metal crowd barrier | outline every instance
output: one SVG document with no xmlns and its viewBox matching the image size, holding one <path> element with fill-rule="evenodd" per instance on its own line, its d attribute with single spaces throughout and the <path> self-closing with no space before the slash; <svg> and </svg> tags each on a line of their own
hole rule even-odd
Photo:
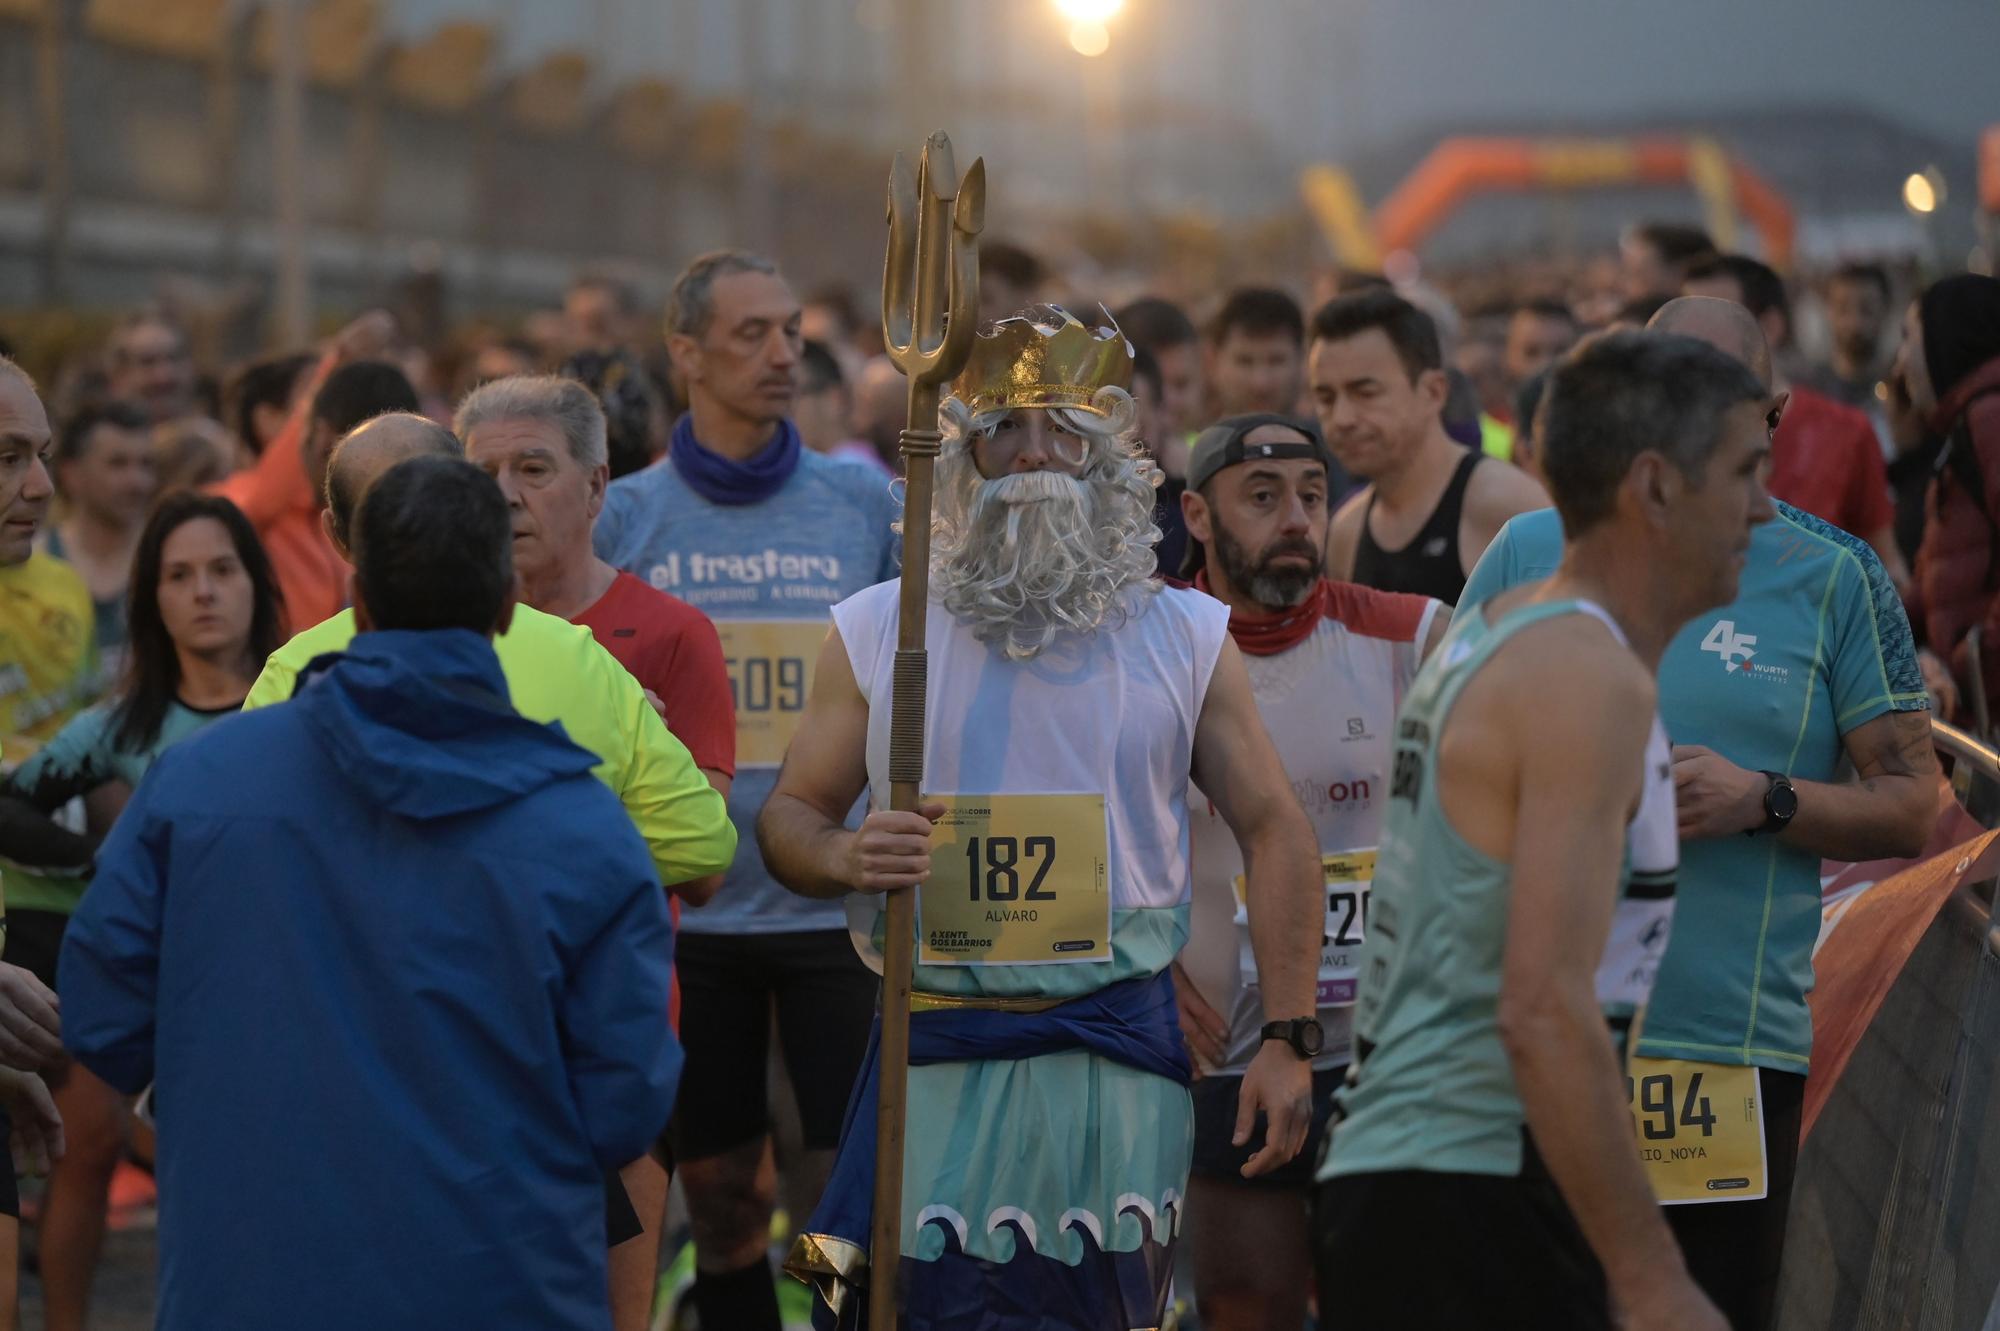
<svg viewBox="0 0 2000 1331">
<path fill-rule="evenodd" d="M 1989 706 L 1985 685 L 1986 677 L 1983 662 L 1983 627 L 1976 625 L 1967 633 L 1964 644 L 1968 655 L 1968 671 L 1971 681 L 1967 693 L 1979 737 L 1993 734 Z"/>
<path fill-rule="evenodd" d="M 1950 765 L 1950 781 L 1958 800 L 1984 828 L 2000 827 L 2000 750 L 1971 734 L 1940 721 L 1932 722 L 1934 748 Z M 1986 905 L 1989 912 L 1988 949 L 2000 958 L 2000 918 L 1995 918 L 1996 895 L 1993 881 L 1966 885 L 1969 891 Z"/>
<path fill-rule="evenodd" d="M 2000 1328 L 2000 1245 L 1992 1237 L 2000 1203 L 2000 993 L 2000 928 L 1996 928 L 1993 882 L 1960 884 L 1897 975 L 1879 977 L 1888 990 L 1799 1152 L 1777 1322 L 1779 1331 L 1995 1331 Z M 1986 828 L 2000 827 L 2000 750 L 1964 730 L 1934 722 L 1933 739 L 1960 802 Z"/>
<path fill-rule="evenodd" d="M 2000 817 L 2000 750 L 1973 734 L 1941 721 L 1932 721 L 1933 744 L 1941 756 L 1950 760 L 1950 778 L 1955 792 L 1968 811 L 1986 827 L 1991 828 Z"/>
<path fill-rule="evenodd" d="M 1942 721 L 1932 721 L 1933 744 L 1940 752 L 1995 782 L 2000 784 L 2000 751 L 1969 733 Z M 1954 781 L 1959 779 L 1955 770 Z"/>
</svg>

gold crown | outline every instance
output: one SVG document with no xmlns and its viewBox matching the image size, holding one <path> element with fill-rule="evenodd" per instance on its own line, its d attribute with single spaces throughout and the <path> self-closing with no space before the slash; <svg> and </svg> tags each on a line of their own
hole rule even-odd
<svg viewBox="0 0 2000 1331">
<path fill-rule="evenodd" d="M 1107 386 L 1130 388 L 1135 352 L 1108 313 L 1103 314 L 1108 327 L 1091 329 L 1058 305 L 1037 305 L 979 328 L 966 364 L 951 390 L 974 414 L 1008 409 L 1064 407 L 1106 415 L 1093 401 L 1098 391 Z"/>
</svg>

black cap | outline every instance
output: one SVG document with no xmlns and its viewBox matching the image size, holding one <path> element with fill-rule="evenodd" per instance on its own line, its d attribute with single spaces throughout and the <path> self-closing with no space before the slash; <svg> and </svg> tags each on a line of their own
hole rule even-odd
<svg viewBox="0 0 2000 1331">
<path fill-rule="evenodd" d="M 1317 460 L 1332 474 L 1335 464 L 1315 421 L 1278 413 L 1252 413 L 1224 418 L 1202 430 L 1191 445 L 1186 475 L 1187 488 L 1198 489 L 1219 471 L 1244 462 L 1264 458 L 1309 458 Z M 1302 434 L 1307 442 L 1277 442 L 1245 445 L 1245 436 L 1261 427 L 1276 425 Z"/>
<path fill-rule="evenodd" d="M 1250 413 L 1221 419 L 1202 430 L 1191 445 L 1186 473 L 1186 489 L 1197 490 L 1220 471 L 1245 462 L 1266 459 L 1315 459 L 1327 470 L 1330 480 L 1338 473 L 1335 462 L 1315 421 L 1279 413 Z M 1271 424 L 1302 434 L 1306 442 L 1288 441 L 1247 444 L 1243 441 L 1248 434 Z M 1191 580 L 1206 562 L 1202 543 L 1189 534 L 1179 577 Z"/>
</svg>

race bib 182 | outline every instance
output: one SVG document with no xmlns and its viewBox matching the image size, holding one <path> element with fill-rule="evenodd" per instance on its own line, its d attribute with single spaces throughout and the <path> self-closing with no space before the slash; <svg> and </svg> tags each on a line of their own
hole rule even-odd
<svg viewBox="0 0 2000 1331">
<path fill-rule="evenodd" d="M 1108 836 L 1104 796 L 1094 794 L 978 795 L 927 795 L 947 807 L 932 831 L 931 874 L 918 893 L 919 964 L 927 965 L 1009 965 L 1101 961 L 1110 959 L 1111 896 L 1108 880 Z"/>
</svg>

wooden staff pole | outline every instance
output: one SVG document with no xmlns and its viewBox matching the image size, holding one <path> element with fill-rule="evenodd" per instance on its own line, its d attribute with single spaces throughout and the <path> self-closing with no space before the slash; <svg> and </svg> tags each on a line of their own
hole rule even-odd
<svg viewBox="0 0 2000 1331">
<path fill-rule="evenodd" d="M 985 182 L 983 160 L 976 160 L 960 183 L 948 139 L 941 131 L 929 137 L 914 176 L 901 153 L 895 159 L 889 187 L 889 240 L 882 291 L 886 351 L 908 378 L 908 414 L 899 440 L 906 471 L 898 645 L 894 663 L 890 749 L 890 808 L 914 813 L 918 808 L 923 777 L 927 661 L 925 652 L 933 472 L 941 441 L 937 418 L 943 387 L 957 374 L 969 354 L 977 319 L 977 236 L 983 225 Z M 915 944 L 915 900 L 911 888 L 886 893 L 875 1191 L 870 1252 L 869 1331 L 897 1331 L 910 1008 Z"/>
</svg>

